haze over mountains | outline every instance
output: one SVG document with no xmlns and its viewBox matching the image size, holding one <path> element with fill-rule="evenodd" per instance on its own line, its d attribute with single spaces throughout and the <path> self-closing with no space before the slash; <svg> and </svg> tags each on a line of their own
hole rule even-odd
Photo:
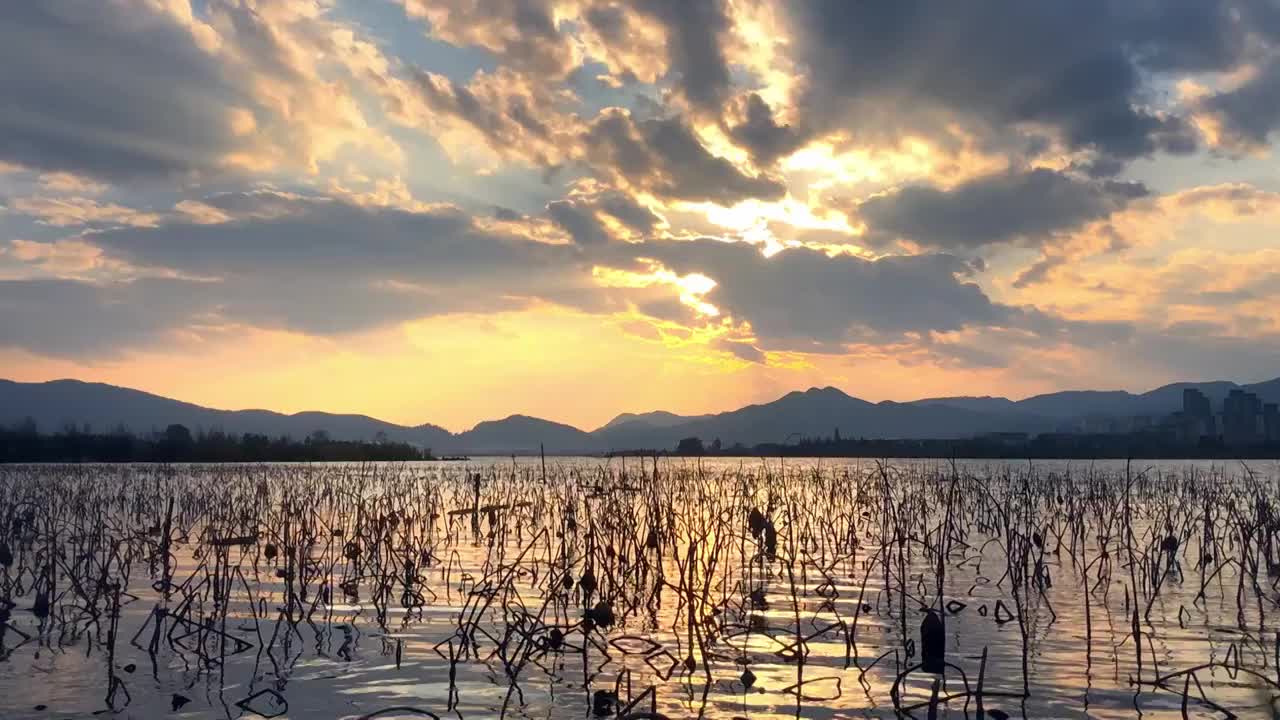
<svg viewBox="0 0 1280 720">
<path fill-rule="evenodd" d="M 1242 385 L 1227 381 L 1171 384 L 1139 395 L 1121 391 L 1070 391 L 1040 395 L 1016 401 L 998 397 L 929 398 L 910 402 L 867 402 L 830 387 L 791 392 L 776 400 L 715 414 L 685 417 L 664 411 L 622 414 L 591 433 L 562 423 L 521 415 L 480 423 L 470 430 L 456 434 L 436 425 L 403 426 L 362 415 L 305 412 L 289 415 L 263 410 L 217 410 L 122 387 L 68 380 L 29 384 L 0 380 L 0 424 L 11 425 L 32 417 L 41 431 L 54 432 L 72 424 L 102 432 L 121 427 L 143 434 L 176 423 L 199 429 L 301 438 L 321 429 L 335 439 L 372 440 L 383 437 L 431 448 L 436 454 L 537 453 L 540 443 L 548 453 L 574 453 L 645 448 L 670 449 L 683 437 L 698 436 L 708 443 L 719 437 L 723 445 L 793 442 L 797 437 L 825 437 L 837 428 L 844 437 L 889 438 L 961 438 L 989 432 L 1012 431 L 1034 433 L 1052 431 L 1081 418 L 1150 416 L 1154 419 L 1181 408 L 1183 388 L 1194 387 L 1207 394 L 1217 409 L 1229 390 L 1239 388 L 1258 394 L 1265 402 L 1280 402 L 1279 378 L 1265 382 Z"/>
</svg>

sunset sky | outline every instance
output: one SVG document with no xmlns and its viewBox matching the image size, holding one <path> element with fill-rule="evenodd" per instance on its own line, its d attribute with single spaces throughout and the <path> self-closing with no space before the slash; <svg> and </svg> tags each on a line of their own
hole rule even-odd
<svg viewBox="0 0 1280 720">
<path fill-rule="evenodd" d="M 219 408 L 321 409 L 464 430 L 478 421 L 520 412 L 592 428 L 623 411 L 713 412 L 822 384 L 871 400 L 990 394 L 1016 397 L 1073 387 L 1142 390 L 1175 380 L 1264 380 L 1280 374 L 1280 174 L 1272 144 L 1280 127 L 1280 6 L 1275 0 L 833 1 L 696 0 L 47 0 L 3 4 L 0 27 L 0 378 L 29 381 L 69 377 L 124 385 Z"/>
</svg>

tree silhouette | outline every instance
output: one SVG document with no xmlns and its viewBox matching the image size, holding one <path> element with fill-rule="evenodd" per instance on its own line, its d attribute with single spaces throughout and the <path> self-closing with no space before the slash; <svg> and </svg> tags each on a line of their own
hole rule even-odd
<svg viewBox="0 0 1280 720">
<path fill-rule="evenodd" d="M 689 455 L 702 455 L 705 451 L 703 444 L 700 438 L 696 437 L 687 437 L 679 441 L 676 450 L 676 454 Z"/>
</svg>

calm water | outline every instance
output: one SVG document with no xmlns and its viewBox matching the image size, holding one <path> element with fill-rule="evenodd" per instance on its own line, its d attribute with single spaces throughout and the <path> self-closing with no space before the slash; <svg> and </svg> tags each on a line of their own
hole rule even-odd
<svg viewBox="0 0 1280 720">
<path fill-rule="evenodd" d="M 0 717 L 447 717 L 578 718 L 626 713 L 634 717 L 927 717 L 935 677 L 937 717 L 977 717 L 979 676 L 987 716 L 1033 717 L 1272 717 L 1280 654 L 1280 474 L 1274 464 L 1160 462 L 1038 463 L 802 460 L 611 461 L 490 458 L 463 463 L 289 466 L 0 466 L 0 535 L 11 558 L 0 579 Z M 924 608 L 940 610 L 947 663 L 943 676 L 922 671 Z"/>
</svg>

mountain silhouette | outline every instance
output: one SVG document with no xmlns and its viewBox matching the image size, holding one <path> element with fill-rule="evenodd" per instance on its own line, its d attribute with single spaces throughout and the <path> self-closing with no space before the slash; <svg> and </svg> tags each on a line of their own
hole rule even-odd
<svg viewBox="0 0 1280 720">
<path fill-rule="evenodd" d="M 0 424 L 9 425 L 31 417 L 42 432 L 58 432 L 71 425 L 81 428 L 86 425 L 95 432 L 109 432 L 121 426 L 135 434 L 146 434 L 174 423 L 185 425 L 192 430 L 220 430 L 237 434 L 250 433 L 303 439 L 314 431 L 323 430 L 335 439 L 373 441 L 382 433 L 387 440 L 408 442 L 427 448 L 441 447 L 453 437 L 446 429 L 430 424 L 408 427 L 375 419 L 364 415 L 302 412 L 291 415 L 255 409 L 233 411 L 212 409 L 132 389 L 105 384 L 66 380 L 37 383 L 20 383 L 0 379 Z"/>
<path fill-rule="evenodd" d="M 850 396 L 836 388 L 826 387 L 792 392 L 770 403 L 758 404 L 673 426 L 637 428 L 630 424 L 600 430 L 594 434 L 611 447 L 672 447 L 682 437 L 697 436 L 708 442 L 719 437 L 725 446 L 740 443 L 747 446 L 762 443 L 783 443 L 801 437 L 827 437 L 838 429 L 844 437 L 893 438 L 951 438 L 971 436 L 976 433 L 1009 430 L 1045 431 L 1054 425 L 1047 419 L 1014 412 L 1005 414 L 985 412 L 943 404 L 882 402 L 873 403 Z"/>
<path fill-rule="evenodd" d="M 536 454 L 544 447 L 546 452 L 556 453 L 594 451 L 598 449 L 598 443 L 590 434 L 569 425 L 523 415 L 513 415 L 501 420 L 480 422 L 473 429 L 452 438 L 457 450 L 474 454 Z"/>
<path fill-rule="evenodd" d="M 621 413 L 599 429 L 602 430 L 621 426 L 662 428 L 675 426 L 711 417 L 710 415 L 701 415 L 691 416 L 681 415 L 665 411 L 655 411 L 643 413 Z"/>
<path fill-rule="evenodd" d="M 960 397 L 919 400 L 913 404 L 947 405 L 986 412 L 1019 412 L 1061 421 L 1091 416 L 1129 417 L 1142 415 L 1159 416 L 1181 409 L 1183 389 L 1197 389 L 1206 394 L 1214 408 L 1219 408 L 1230 390 L 1239 388 L 1257 394 L 1266 402 L 1280 402 L 1280 377 L 1266 382 L 1241 385 L 1227 381 L 1172 383 L 1141 394 L 1135 394 L 1124 391 L 1066 391 L 1033 396 L 1019 401 L 989 397 Z"/>
<path fill-rule="evenodd" d="M 831 386 L 791 392 L 774 401 L 709 415 L 683 416 L 668 412 L 623 413 L 592 433 L 561 423 L 520 414 L 485 422 L 458 434 L 432 424 L 404 426 L 361 415 L 312 412 L 285 414 L 264 410 L 218 410 L 127 388 L 67 379 L 33 384 L 0 380 L 0 424 L 12 425 L 32 417 L 42 432 L 57 432 L 70 425 L 103 433 L 121 427 L 143 435 L 179 422 L 194 431 L 209 430 L 302 438 L 320 429 L 334 439 L 372 441 L 381 438 L 412 443 L 440 454 L 533 454 L 542 449 L 551 454 L 641 449 L 672 449 L 681 438 L 696 436 L 708 443 L 719 437 L 723 446 L 792 442 L 801 437 L 828 437 L 837 430 L 848 438 L 961 438 L 989 432 L 1013 431 L 1035 433 L 1062 429 L 1082 418 L 1150 416 L 1154 420 L 1181 408 L 1183 389 L 1196 388 L 1207 394 L 1216 409 L 1231 388 L 1257 393 L 1266 402 L 1280 402 L 1280 378 L 1244 386 L 1228 381 L 1171 384 L 1140 394 L 1118 391 L 1069 391 L 1038 395 L 1015 401 L 1000 397 L 943 397 L 904 402 L 867 402 Z"/>
</svg>

